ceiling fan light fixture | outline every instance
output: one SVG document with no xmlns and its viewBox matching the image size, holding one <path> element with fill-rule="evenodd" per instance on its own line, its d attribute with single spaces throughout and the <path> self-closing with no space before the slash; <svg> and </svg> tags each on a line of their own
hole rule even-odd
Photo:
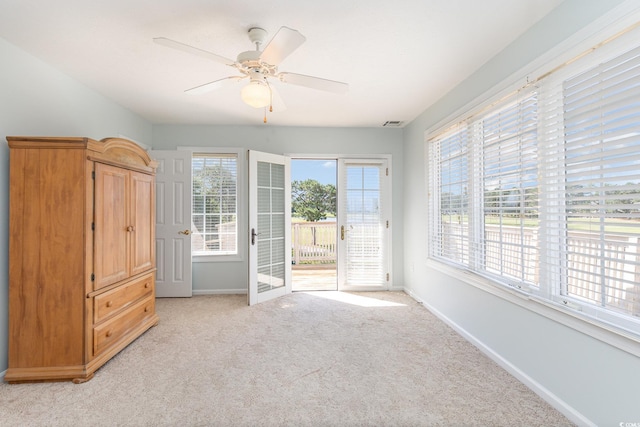
<svg viewBox="0 0 640 427">
<path fill-rule="evenodd" d="M 255 108 L 262 108 L 271 104 L 271 92 L 268 86 L 262 82 L 257 80 L 253 80 L 241 89 L 241 99 L 248 105 Z"/>
</svg>

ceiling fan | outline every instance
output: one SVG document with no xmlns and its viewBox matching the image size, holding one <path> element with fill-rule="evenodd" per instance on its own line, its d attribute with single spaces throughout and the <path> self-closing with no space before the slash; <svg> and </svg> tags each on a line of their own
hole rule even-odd
<svg viewBox="0 0 640 427">
<path fill-rule="evenodd" d="M 349 84 L 301 74 L 286 72 L 281 72 L 277 69 L 281 62 L 299 47 L 307 39 L 297 30 L 282 26 L 262 51 L 261 48 L 268 34 L 264 29 L 257 27 L 249 28 L 248 33 L 249 39 L 255 46 L 255 50 L 246 51 L 239 54 L 236 61 L 180 42 L 162 37 L 153 39 L 155 43 L 209 59 L 235 68 L 240 74 L 223 78 L 188 89 L 185 93 L 200 94 L 217 89 L 227 84 L 246 79 L 250 81 L 241 89 L 241 98 L 247 104 L 256 108 L 261 108 L 269 106 L 272 112 L 274 92 L 269 80 L 275 79 L 281 82 L 335 93 L 346 93 Z"/>
</svg>

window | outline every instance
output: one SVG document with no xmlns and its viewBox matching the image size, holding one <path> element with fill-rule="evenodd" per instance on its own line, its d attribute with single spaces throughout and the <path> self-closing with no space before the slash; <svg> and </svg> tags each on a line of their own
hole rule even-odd
<svg viewBox="0 0 640 427">
<path fill-rule="evenodd" d="M 564 149 L 564 221 L 566 226 L 562 237 L 561 256 L 564 261 L 561 265 L 562 276 L 567 279 L 562 293 L 573 299 L 592 305 L 635 316 L 640 316 L 640 50 L 640 46 L 615 58 L 563 81 Z"/>
<path fill-rule="evenodd" d="M 453 129 L 440 136 L 429 145 L 429 154 L 431 159 L 438 159 L 437 164 L 430 168 L 432 173 L 430 181 L 431 193 L 439 195 L 434 201 L 432 214 L 437 216 L 441 220 L 432 222 L 431 253 L 443 258 L 465 266 L 469 266 L 469 187 L 470 183 L 469 170 L 469 146 L 466 126 L 457 126 Z"/>
<path fill-rule="evenodd" d="M 482 210 L 479 221 L 482 227 L 482 239 L 475 254 L 482 255 L 476 264 L 487 273 L 517 284 L 538 285 L 538 249 L 536 244 L 539 226 L 537 162 L 538 158 L 537 135 L 537 92 L 523 90 L 514 95 L 515 101 L 501 103 L 499 110 L 488 113 L 477 123 L 482 161 L 474 163 L 477 169 L 474 173 L 479 181 L 480 203 Z"/>
<path fill-rule="evenodd" d="M 194 153 L 192 160 L 192 177 L 193 181 L 192 198 L 192 252 L 194 256 L 203 255 L 232 255 L 238 253 L 237 230 L 237 155 L 225 154 Z"/>
<path fill-rule="evenodd" d="M 486 107 L 427 139 L 429 193 L 430 257 L 474 272 L 504 286 L 511 287 L 553 304 L 567 306 L 588 316 L 640 335 L 640 46 L 634 47 L 632 34 L 626 34 L 594 56 L 587 55 Z"/>
<path fill-rule="evenodd" d="M 439 204 L 432 204 L 432 217 L 441 219 L 433 222 L 432 256 L 461 265 L 519 287 L 538 284 L 538 249 L 539 211 L 537 167 L 537 91 L 519 91 L 519 92 L 474 120 L 458 124 L 452 129 L 433 139 L 430 144 L 432 194 L 439 194 Z"/>
</svg>

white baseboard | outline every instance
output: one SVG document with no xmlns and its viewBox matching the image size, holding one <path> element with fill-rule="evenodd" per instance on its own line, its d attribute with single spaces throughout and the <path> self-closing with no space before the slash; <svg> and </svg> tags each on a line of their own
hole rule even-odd
<svg viewBox="0 0 640 427">
<path fill-rule="evenodd" d="M 1 372 L 0 373 L 0 381 L 1 383 L 4 379 L 5 373 L 6 375 L 6 370 L 5 370 Z"/>
<path fill-rule="evenodd" d="M 435 308 L 419 298 L 411 289 L 405 288 L 404 292 L 421 304 L 437 317 L 448 325 L 500 366 L 516 378 L 553 407 L 564 415 L 571 421 L 579 426 L 590 427 L 598 427 L 593 422 L 557 396 L 541 384 L 536 381 L 524 372 L 505 359 L 499 354 Z"/>
<path fill-rule="evenodd" d="M 225 295 L 238 294 L 242 294 L 247 295 L 247 289 L 210 289 L 208 290 L 193 290 L 192 293 L 193 296 L 204 295 Z"/>
</svg>

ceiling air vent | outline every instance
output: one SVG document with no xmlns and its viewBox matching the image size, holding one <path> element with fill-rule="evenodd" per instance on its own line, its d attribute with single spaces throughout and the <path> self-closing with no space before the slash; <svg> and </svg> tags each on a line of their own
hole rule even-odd
<svg viewBox="0 0 640 427">
<path fill-rule="evenodd" d="M 402 121 L 387 121 L 381 126 L 386 127 L 401 127 L 403 123 Z"/>
</svg>

